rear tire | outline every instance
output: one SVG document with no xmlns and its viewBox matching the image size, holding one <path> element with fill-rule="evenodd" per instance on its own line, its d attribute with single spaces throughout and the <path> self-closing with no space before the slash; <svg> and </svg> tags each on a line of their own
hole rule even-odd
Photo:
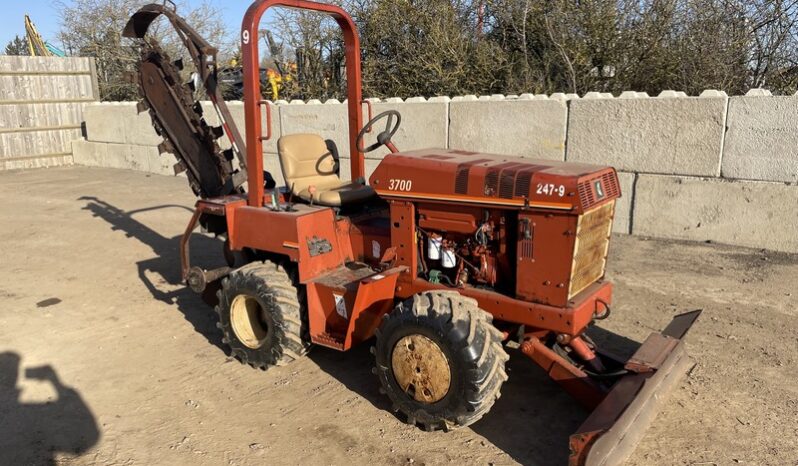
<svg viewBox="0 0 798 466">
<path fill-rule="evenodd" d="M 442 429 L 447 430 L 472 424 L 488 412 L 500 394 L 500 387 L 506 379 L 505 362 L 510 358 L 501 346 L 502 335 L 492 324 L 492 316 L 478 307 L 476 301 L 453 291 L 432 291 L 418 294 L 397 306 L 394 311 L 386 316 L 376 335 L 376 346 L 372 348 L 376 361 L 375 371 L 385 392 L 393 402 L 394 411 L 400 411 L 406 415 L 408 424 L 419 423 L 428 430 Z"/>
<path fill-rule="evenodd" d="M 217 326 L 223 333 L 223 342 L 229 346 L 232 356 L 244 363 L 264 370 L 269 367 L 285 365 L 305 355 L 310 348 L 305 308 L 304 290 L 294 284 L 291 275 L 282 265 L 271 262 L 253 262 L 235 270 L 222 280 L 222 287 L 217 293 L 219 303 L 215 309 L 219 316 Z"/>
</svg>

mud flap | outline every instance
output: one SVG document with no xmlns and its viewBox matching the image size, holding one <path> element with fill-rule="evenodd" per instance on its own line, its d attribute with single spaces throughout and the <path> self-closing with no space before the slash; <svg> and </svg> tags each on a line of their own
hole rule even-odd
<svg viewBox="0 0 798 466">
<path fill-rule="evenodd" d="M 656 416 L 664 400 L 695 364 L 686 352 L 682 339 L 700 314 L 700 310 L 677 315 L 663 332 L 652 334 L 629 360 L 627 367 L 638 371 L 622 377 L 580 427 L 570 438 L 569 466 L 608 466 L 622 464 L 632 451 Z"/>
</svg>

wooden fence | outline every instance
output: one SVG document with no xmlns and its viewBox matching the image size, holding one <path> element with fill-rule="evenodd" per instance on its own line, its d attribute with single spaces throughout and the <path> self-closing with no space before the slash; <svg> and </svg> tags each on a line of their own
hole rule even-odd
<svg viewBox="0 0 798 466">
<path fill-rule="evenodd" d="M 72 141 L 82 138 L 81 126 L 84 107 L 90 103 L 100 101 L 94 58 L 68 58 L 44 57 L 0 56 L 0 170 L 59 166 L 72 164 Z"/>
</svg>

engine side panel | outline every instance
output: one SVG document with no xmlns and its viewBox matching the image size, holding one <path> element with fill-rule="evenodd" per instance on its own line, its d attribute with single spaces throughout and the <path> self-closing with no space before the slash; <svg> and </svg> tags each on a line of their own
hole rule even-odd
<svg viewBox="0 0 798 466">
<path fill-rule="evenodd" d="M 524 212 L 519 215 L 519 238 L 517 264 L 517 274 L 519 278 L 516 284 L 516 294 L 519 299 L 550 305 L 563 306 L 567 305 L 571 264 L 571 259 L 574 247 L 577 217 L 572 215 L 535 212 Z"/>
</svg>

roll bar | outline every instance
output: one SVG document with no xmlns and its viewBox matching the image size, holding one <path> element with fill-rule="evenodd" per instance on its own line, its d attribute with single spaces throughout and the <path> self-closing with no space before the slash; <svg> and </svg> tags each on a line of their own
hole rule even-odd
<svg viewBox="0 0 798 466">
<path fill-rule="evenodd" d="M 360 48 L 358 32 L 350 15 L 338 6 L 303 0 L 256 0 L 248 9 L 243 19 L 241 37 L 244 80 L 244 102 L 246 121 L 246 142 L 248 177 L 248 205 L 259 207 L 263 205 L 264 186 L 262 149 L 264 138 L 262 134 L 261 119 L 260 62 L 258 41 L 260 21 L 266 10 L 275 6 L 314 11 L 328 14 L 336 20 L 343 33 L 345 49 L 347 84 L 349 138 L 351 167 L 351 176 L 353 180 L 365 176 L 364 156 L 357 148 L 356 139 L 362 124 L 362 103 Z"/>
</svg>

